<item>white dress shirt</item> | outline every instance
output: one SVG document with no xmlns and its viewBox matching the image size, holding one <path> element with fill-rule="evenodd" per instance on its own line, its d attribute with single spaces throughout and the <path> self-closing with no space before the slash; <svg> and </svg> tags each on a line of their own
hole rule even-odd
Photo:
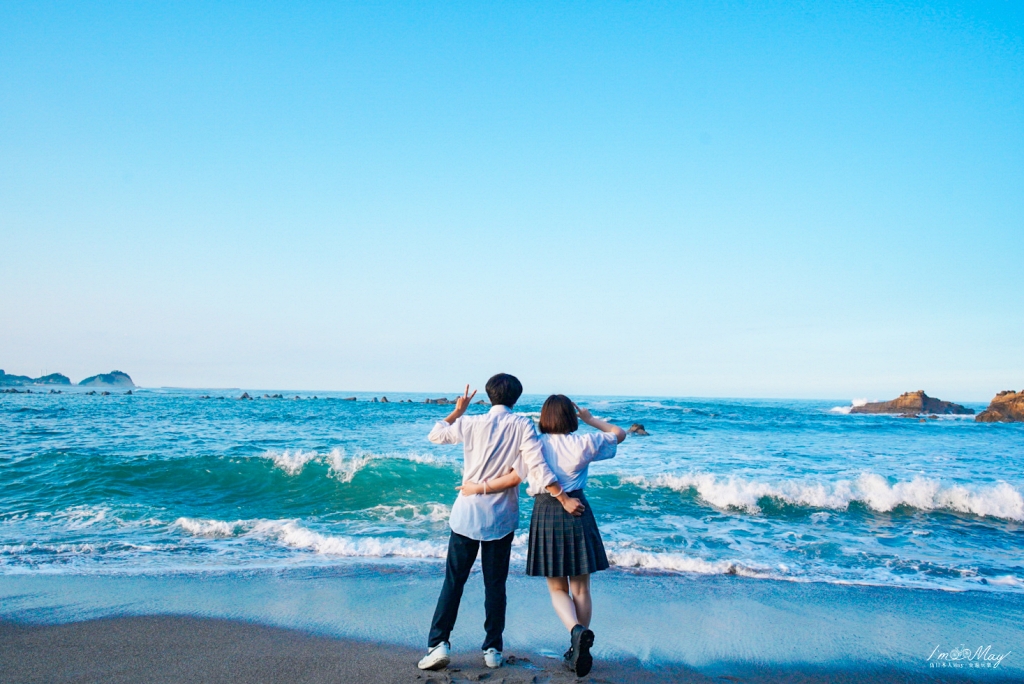
<svg viewBox="0 0 1024 684">
<path fill-rule="evenodd" d="M 507 406 L 495 405 L 486 414 L 463 416 L 450 425 L 445 421 L 438 421 L 430 432 L 428 439 L 435 444 L 464 444 L 463 483 L 479 483 L 507 474 L 511 468 L 515 468 L 521 479 L 533 478 L 541 491 L 557 479 L 546 463 L 532 422 L 529 418 L 514 414 Z M 484 541 L 500 539 L 515 531 L 519 525 L 518 486 L 500 492 L 477 495 L 459 495 L 452 507 L 449 524 L 453 531 L 468 538 Z"/>
<path fill-rule="evenodd" d="M 610 459 L 616 455 L 618 442 L 615 434 L 602 432 L 582 434 L 577 433 L 565 434 L 542 434 L 540 439 L 545 461 L 555 475 L 559 484 L 565 492 L 580 490 L 586 486 L 589 464 L 594 461 Z M 542 492 L 548 483 L 534 478 L 531 470 L 529 481 L 528 494 L 534 496 Z"/>
</svg>

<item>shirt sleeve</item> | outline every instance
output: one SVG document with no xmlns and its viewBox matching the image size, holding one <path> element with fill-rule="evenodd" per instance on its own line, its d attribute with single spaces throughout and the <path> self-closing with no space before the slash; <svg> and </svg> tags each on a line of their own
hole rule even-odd
<svg viewBox="0 0 1024 684">
<path fill-rule="evenodd" d="M 529 471 L 535 475 L 542 488 L 557 482 L 557 479 L 544 458 L 541 444 L 533 427 L 532 421 L 523 425 L 523 434 L 520 444 L 520 458 L 519 463 L 523 464 Z M 528 473 L 519 472 L 522 480 L 528 479 Z"/>
<path fill-rule="evenodd" d="M 462 421 L 462 417 L 459 417 L 452 425 L 443 420 L 437 421 L 427 437 L 429 441 L 435 444 L 457 444 L 463 442 Z"/>
<path fill-rule="evenodd" d="M 616 456 L 618 441 L 614 433 L 598 432 L 587 436 L 589 442 L 588 447 L 585 451 L 585 461 L 590 462 L 610 459 Z"/>
</svg>

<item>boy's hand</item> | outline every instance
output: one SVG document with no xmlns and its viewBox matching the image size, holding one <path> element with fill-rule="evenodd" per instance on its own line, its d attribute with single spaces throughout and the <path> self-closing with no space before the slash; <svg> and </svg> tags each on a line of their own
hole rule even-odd
<svg viewBox="0 0 1024 684">
<path fill-rule="evenodd" d="M 558 497 L 564 509 L 564 510 L 576 518 L 582 516 L 586 506 L 577 499 L 564 495 L 562 497 Z"/>
<path fill-rule="evenodd" d="M 473 390 L 472 394 L 468 393 L 470 387 L 467 383 L 464 396 L 456 398 L 456 407 L 455 411 L 461 415 L 465 413 L 478 390 Z"/>
<path fill-rule="evenodd" d="M 589 424 L 589 421 L 593 418 L 589 410 L 583 407 L 578 406 L 574 403 L 573 405 L 577 412 L 580 419 L 584 422 Z"/>
<path fill-rule="evenodd" d="M 464 395 L 456 399 L 456 407 L 449 416 L 445 418 L 445 421 L 452 424 L 460 417 L 464 414 L 470 405 L 473 398 L 478 391 L 474 389 L 471 395 L 469 391 L 470 386 L 467 383 Z"/>
</svg>

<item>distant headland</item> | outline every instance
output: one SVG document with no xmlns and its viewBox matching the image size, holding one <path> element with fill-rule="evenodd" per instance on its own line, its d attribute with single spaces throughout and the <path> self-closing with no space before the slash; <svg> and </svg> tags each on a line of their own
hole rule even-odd
<svg viewBox="0 0 1024 684">
<path fill-rule="evenodd" d="M 34 386 L 70 386 L 74 384 L 67 376 L 59 373 L 54 373 L 35 378 L 19 375 L 7 374 L 4 370 L 0 370 L 0 387 Z M 115 370 L 108 373 L 100 374 L 88 377 L 76 384 L 82 386 L 105 386 L 134 388 L 135 385 L 129 375 L 123 372 Z"/>
</svg>

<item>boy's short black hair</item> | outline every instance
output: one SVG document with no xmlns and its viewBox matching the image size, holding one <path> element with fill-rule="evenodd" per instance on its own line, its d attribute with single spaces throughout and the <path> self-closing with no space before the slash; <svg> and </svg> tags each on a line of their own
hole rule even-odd
<svg viewBox="0 0 1024 684">
<path fill-rule="evenodd" d="M 492 405 L 502 405 L 512 408 L 520 397 L 523 391 L 521 383 L 515 376 L 504 373 L 500 373 L 491 377 L 487 382 L 485 388 L 488 396 Z"/>
<path fill-rule="evenodd" d="M 539 423 L 540 432 L 546 434 L 569 434 L 576 431 L 579 425 L 575 408 L 572 402 L 566 395 L 550 395 L 543 405 L 541 412 Z"/>
</svg>

